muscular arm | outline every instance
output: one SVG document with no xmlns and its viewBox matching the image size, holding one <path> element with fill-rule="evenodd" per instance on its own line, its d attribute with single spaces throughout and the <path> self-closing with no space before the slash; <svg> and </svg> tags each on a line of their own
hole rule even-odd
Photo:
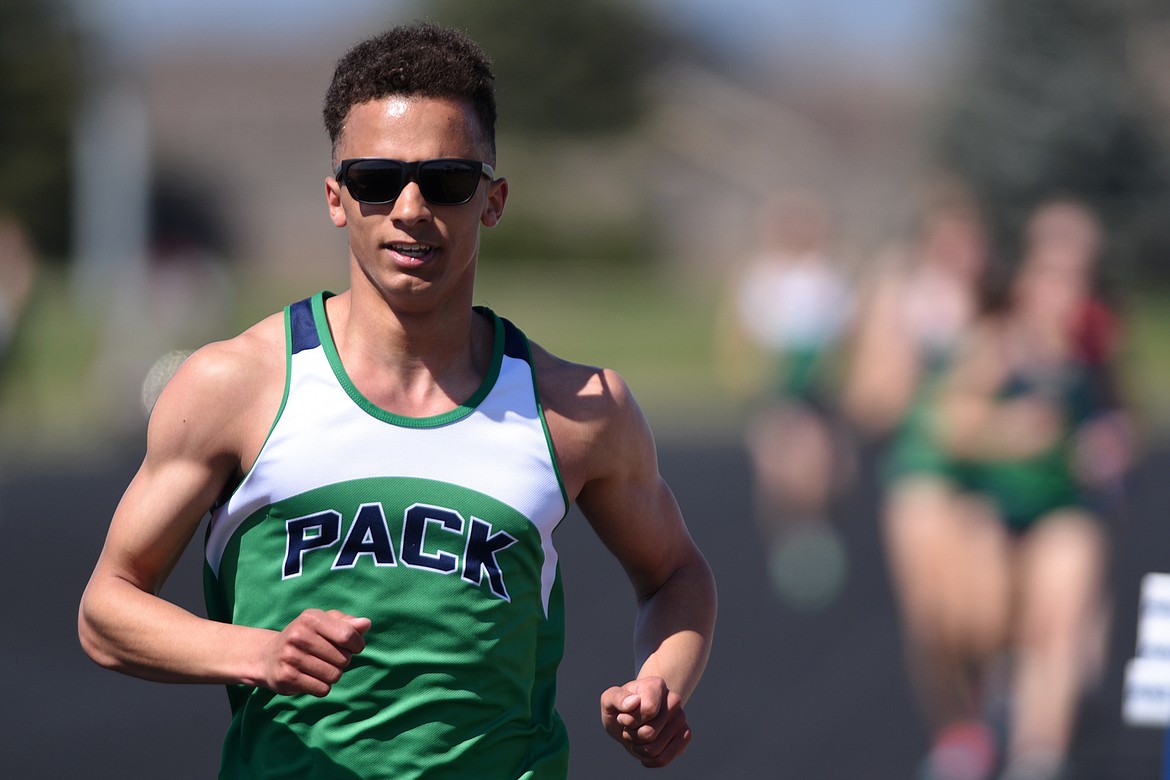
<svg viewBox="0 0 1170 780">
<path fill-rule="evenodd" d="M 659 676 L 685 700 L 690 697 L 706 665 L 715 616 L 715 588 L 711 571 L 688 532 L 672 492 L 659 473 L 654 442 L 639 409 L 626 396 L 620 419 L 609 433 L 610 441 L 595 445 L 605 454 L 606 472 L 585 483 L 576 501 L 607 548 L 615 555 L 629 576 L 638 605 L 634 634 L 635 665 L 639 677 Z M 623 385 L 617 384 L 620 393 L 626 393 Z"/>
<path fill-rule="evenodd" d="M 269 687 L 284 692 L 300 691 L 324 694 L 352 653 L 361 649 L 361 635 L 368 625 L 338 614 L 309 611 L 281 633 L 206 620 L 160 597 L 159 591 L 209 508 L 226 485 L 239 476 L 244 459 L 254 456 L 262 437 L 279 403 L 281 367 L 276 365 L 277 384 L 268 379 L 274 366 L 256 358 L 257 334 L 248 333 L 238 339 L 203 349 L 188 360 L 168 385 L 153 412 L 148 431 L 146 457 L 115 510 L 104 547 L 83 596 L 79 612 L 79 635 L 83 648 L 100 665 L 142 678 L 170 682 L 242 683 Z"/>
<path fill-rule="evenodd" d="M 568 488 L 599 537 L 620 562 L 631 581 L 638 606 L 634 629 L 635 679 L 607 690 L 602 697 L 602 720 L 606 730 L 649 767 L 667 764 L 683 750 L 691 738 L 683 707 L 700 680 L 710 651 L 716 613 L 716 590 L 711 570 L 689 534 L 674 496 L 660 474 L 653 438 L 642 414 L 623 381 L 613 372 L 589 369 L 584 381 L 572 369 L 561 372 L 579 379 L 556 387 L 552 394 L 550 423 Z"/>
</svg>

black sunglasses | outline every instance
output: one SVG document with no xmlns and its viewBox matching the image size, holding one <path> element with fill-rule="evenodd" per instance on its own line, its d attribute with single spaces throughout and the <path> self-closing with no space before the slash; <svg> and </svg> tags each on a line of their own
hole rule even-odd
<svg viewBox="0 0 1170 780">
<path fill-rule="evenodd" d="M 475 195 L 481 175 L 494 180 L 494 169 L 486 163 L 470 159 L 448 158 L 408 162 L 384 158 L 357 158 L 343 160 L 335 170 L 335 177 L 339 184 L 347 188 L 352 198 L 361 203 L 372 205 L 388 204 L 397 199 L 408 182 L 412 180 L 416 182 L 423 197 L 433 205 L 459 205 L 467 203 Z"/>
</svg>

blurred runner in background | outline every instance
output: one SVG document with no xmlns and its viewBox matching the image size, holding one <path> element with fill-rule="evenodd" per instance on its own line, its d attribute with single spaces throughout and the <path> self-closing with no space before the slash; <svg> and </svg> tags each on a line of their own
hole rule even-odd
<svg viewBox="0 0 1170 780">
<path fill-rule="evenodd" d="M 950 571 L 949 588 L 955 595 L 950 646 L 953 661 L 981 673 L 1006 649 L 1005 777 L 1014 780 L 1047 780 L 1063 777 L 1080 697 L 1103 669 L 1107 616 L 1104 577 L 1108 556 L 1108 533 L 1096 497 L 1113 492 L 1127 467 L 1131 445 L 1115 377 L 1116 328 L 1095 296 L 1096 267 L 1103 239 L 1097 216 L 1078 202 L 1055 200 L 1038 207 L 1027 227 L 1023 256 L 1002 311 L 987 315 L 958 361 L 940 396 L 939 433 L 956 462 L 960 493 L 957 509 L 967 536 L 967 552 Z M 972 675 L 972 684 L 987 682 Z"/>
<path fill-rule="evenodd" d="M 1107 612 L 1103 588 L 1108 539 L 1095 496 L 1113 494 L 1129 460 L 1130 438 L 1112 365 L 1117 340 L 1115 325 L 1094 296 L 1095 268 L 1103 239 L 1095 215 L 1077 203 L 1055 200 L 1038 208 L 1026 229 L 1022 259 L 1001 303 L 981 317 L 922 406 L 920 463 L 933 459 L 934 475 L 908 493 L 903 482 L 892 485 L 887 529 L 894 577 L 904 610 L 912 670 L 937 737 L 923 774 L 939 780 L 987 778 L 1000 766 L 1005 780 L 1052 780 L 1067 776 L 1066 758 L 1080 696 L 1102 669 Z M 906 480 L 907 448 L 895 448 L 891 466 Z"/>
<path fill-rule="evenodd" d="M 778 596 L 791 606 L 808 611 L 825 607 L 835 599 L 845 584 L 847 560 L 837 529 L 831 524 L 832 501 L 849 482 L 854 469 L 851 449 L 839 423 L 837 408 L 836 359 L 853 312 L 852 280 L 832 252 L 830 218 L 825 203 L 812 193 L 796 191 L 779 194 L 761 211 L 761 246 L 747 261 L 732 285 L 722 321 L 720 376 L 754 399 L 752 412 L 746 426 L 746 444 L 753 465 L 755 519 L 768 551 L 769 573 Z M 763 373 L 745 382 L 747 365 L 763 366 Z"/>
<path fill-rule="evenodd" d="M 844 402 L 851 421 L 878 444 L 879 476 L 883 490 L 882 529 L 895 595 L 901 609 L 908 671 L 920 705 L 940 746 L 960 745 L 960 759 L 974 771 L 957 777 L 982 777 L 993 764 L 993 744 L 985 730 L 966 726 L 974 707 L 964 687 L 956 683 L 951 634 L 962 594 L 951 589 L 952 575 L 972 542 L 957 514 L 951 462 L 934 433 L 934 395 L 981 308 L 988 265 L 988 243 L 981 215 L 964 193 L 947 190 L 929 199 L 909 240 L 878 257 L 873 280 L 867 285 L 852 346 Z"/>
</svg>

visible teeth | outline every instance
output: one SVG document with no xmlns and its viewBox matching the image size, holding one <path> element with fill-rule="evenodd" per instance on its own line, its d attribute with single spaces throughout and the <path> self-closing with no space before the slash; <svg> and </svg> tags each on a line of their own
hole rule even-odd
<svg viewBox="0 0 1170 780">
<path fill-rule="evenodd" d="M 433 249 L 429 245 L 417 244 L 391 244 L 390 247 L 393 251 L 406 255 L 414 257 L 422 257 Z"/>
</svg>

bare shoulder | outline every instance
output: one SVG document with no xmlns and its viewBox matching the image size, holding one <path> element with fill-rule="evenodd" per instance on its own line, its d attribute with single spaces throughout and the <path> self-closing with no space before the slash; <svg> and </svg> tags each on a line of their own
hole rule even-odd
<svg viewBox="0 0 1170 780">
<path fill-rule="evenodd" d="M 614 370 L 569 361 L 554 355 L 533 342 L 532 347 L 535 374 L 545 416 L 570 497 L 575 498 L 584 484 L 626 468 L 628 461 L 652 466 L 654 445 L 646 419 L 625 380 Z"/>
<path fill-rule="evenodd" d="M 570 361 L 552 354 L 537 344 L 531 343 L 533 360 L 543 402 L 546 409 L 552 409 L 560 415 L 582 422 L 603 422 L 615 413 L 620 413 L 634 403 L 630 390 L 620 375 L 615 370 Z"/>
<path fill-rule="evenodd" d="M 283 397 L 285 370 L 285 338 L 282 312 L 264 319 L 236 337 L 206 345 L 188 357 L 163 390 L 152 412 L 148 437 L 150 448 L 156 450 L 176 449 L 208 456 L 233 456 L 249 463 L 259 449 Z"/>
</svg>

